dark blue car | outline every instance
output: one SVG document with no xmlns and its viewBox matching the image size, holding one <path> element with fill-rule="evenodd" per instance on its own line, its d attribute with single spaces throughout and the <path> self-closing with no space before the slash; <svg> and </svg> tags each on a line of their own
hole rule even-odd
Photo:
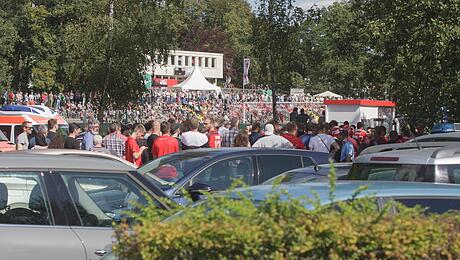
<svg viewBox="0 0 460 260">
<path fill-rule="evenodd" d="M 303 150 L 284 149 L 248 148 L 222 148 L 218 149 L 202 149 L 185 151 L 178 153 L 168 155 L 157 159 L 139 168 L 139 172 L 162 187 L 166 194 L 179 203 L 185 203 L 181 189 L 186 189 L 192 194 L 192 198 L 199 199 L 200 191 L 222 191 L 228 189 L 236 179 L 240 179 L 249 186 L 257 185 L 288 170 L 314 165 L 328 163 L 328 154 Z"/>
</svg>

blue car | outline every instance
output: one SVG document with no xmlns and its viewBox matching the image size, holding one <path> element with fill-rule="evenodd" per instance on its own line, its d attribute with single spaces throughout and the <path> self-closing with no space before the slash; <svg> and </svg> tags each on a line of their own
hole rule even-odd
<svg viewBox="0 0 460 260">
<path fill-rule="evenodd" d="M 156 184 L 162 187 L 166 194 L 179 203 L 184 204 L 187 202 L 182 192 L 185 188 L 192 196 L 193 201 L 201 199 L 201 192 L 206 191 L 223 191 L 229 188 L 235 180 L 239 179 L 249 186 L 256 185 L 261 183 L 288 170 L 321 164 L 328 163 L 328 154 L 324 153 L 302 150 L 287 149 L 245 148 L 222 148 L 218 149 L 201 149 L 184 151 L 168 155 L 157 159 L 139 168 L 138 171 Z"/>
<path fill-rule="evenodd" d="M 413 207 L 419 205 L 425 208 L 427 213 L 443 213 L 452 210 L 460 210 L 460 186 L 453 184 L 417 183 L 413 182 L 374 182 L 352 181 L 337 182 L 334 194 L 335 196 L 334 201 L 345 201 L 350 200 L 358 189 L 363 186 L 369 187 L 360 193 L 358 197 L 372 196 L 376 198 L 376 202 L 381 210 L 387 201 L 391 199 L 409 207 Z M 230 194 L 231 197 L 238 198 L 238 191 L 251 197 L 255 204 L 257 204 L 266 199 L 267 195 L 275 191 L 286 191 L 293 199 L 314 199 L 317 194 L 321 204 L 324 205 L 331 203 L 330 196 L 330 188 L 329 183 L 304 183 L 306 184 L 286 185 L 273 186 L 271 185 L 262 185 L 251 187 L 238 189 Z M 288 199 L 287 195 L 282 195 L 281 199 Z M 306 208 L 311 208 L 314 206 L 307 203 Z"/>
</svg>

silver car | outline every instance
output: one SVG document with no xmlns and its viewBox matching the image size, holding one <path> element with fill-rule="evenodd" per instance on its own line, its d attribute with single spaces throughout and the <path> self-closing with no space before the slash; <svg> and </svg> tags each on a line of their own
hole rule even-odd
<svg viewBox="0 0 460 260">
<path fill-rule="evenodd" d="M 29 151 L 0 154 L 0 249 L 2 259 L 64 259 L 69 260 L 98 259 L 109 251 L 107 247 L 113 240 L 113 223 L 123 220 L 132 221 L 125 212 L 138 210 L 138 205 L 147 205 L 147 193 L 159 207 L 168 210 L 168 206 L 161 202 L 159 198 L 164 197 L 164 193 L 138 173 L 133 165 L 113 156 L 81 151 L 42 150 L 37 152 Z"/>
</svg>

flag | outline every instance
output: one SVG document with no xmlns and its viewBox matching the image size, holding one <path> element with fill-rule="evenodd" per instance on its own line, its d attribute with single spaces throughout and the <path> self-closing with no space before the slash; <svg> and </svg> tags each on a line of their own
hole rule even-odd
<svg viewBox="0 0 460 260">
<path fill-rule="evenodd" d="M 248 58 L 244 58 L 243 63 L 243 85 L 245 85 L 249 84 L 249 75 L 250 59 Z"/>
</svg>

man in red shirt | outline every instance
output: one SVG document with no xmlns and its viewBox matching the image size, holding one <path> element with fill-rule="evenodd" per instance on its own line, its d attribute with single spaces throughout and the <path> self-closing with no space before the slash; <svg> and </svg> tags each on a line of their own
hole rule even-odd
<svg viewBox="0 0 460 260">
<path fill-rule="evenodd" d="M 298 129 L 298 128 L 295 122 L 290 122 L 286 125 L 286 129 L 287 133 L 280 135 L 289 141 L 294 147 L 296 149 L 306 149 L 305 146 L 301 140 L 301 139 L 296 136 Z"/>
<path fill-rule="evenodd" d="M 156 138 L 154 142 L 153 141 L 152 152 L 154 158 L 158 158 L 165 155 L 177 152 L 179 152 L 179 144 L 177 139 L 173 137 L 170 136 L 171 128 L 171 126 L 169 122 L 165 121 L 166 122 L 161 123 L 160 128 L 162 135 Z"/>
<path fill-rule="evenodd" d="M 366 130 L 364 130 L 364 124 L 362 122 L 358 122 L 357 125 L 357 129 L 354 134 L 354 138 L 358 141 L 359 144 L 365 143 L 367 135 Z"/>
<path fill-rule="evenodd" d="M 207 118 L 204 122 L 204 126 L 206 127 L 208 131 L 207 134 L 209 145 L 210 148 L 220 148 L 221 146 L 221 137 L 215 127 L 215 121 L 211 118 Z"/>
<path fill-rule="evenodd" d="M 143 125 L 137 125 L 134 129 L 131 135 L 127 138 L 125 146 L 125 154 L 126 160 L 131 162 L 135 164 L 137 166 L 141 166 L 142 164 L 142 158 L 141 156 L 143 152 L 143 151 L 148 148 L 144 146 L 140 147 L 137 143 L 137 139 L 138 139 L 142 138 L 145 134 L 145 129 Z"/>
</svg>

